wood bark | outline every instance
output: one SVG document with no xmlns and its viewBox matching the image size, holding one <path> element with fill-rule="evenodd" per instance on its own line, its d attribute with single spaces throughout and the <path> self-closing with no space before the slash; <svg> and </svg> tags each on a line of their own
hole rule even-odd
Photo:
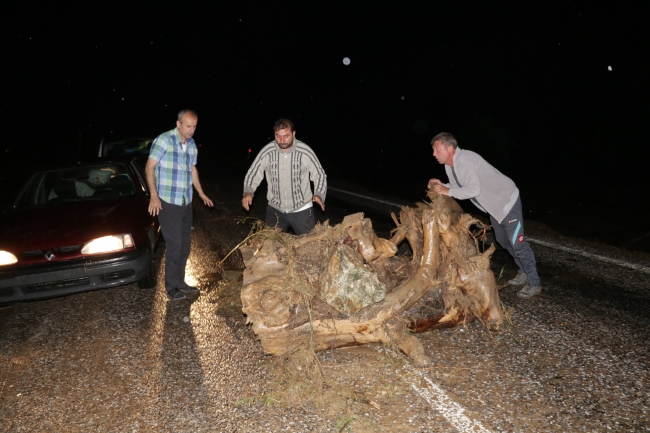
<svg viewBox="0 0 650 433">
<path fill-rule="evenodd" d="M 390 239 L 379 238 L 372 228 L 372 222 L 360 213 L 348 216 L 337 226 L 319 225 L 309 234 L 298 237 L 271 230 L 263 230 L 241 249 L 245 264 L 242 294 L 243 311 L 267 354 L 281 355 L 307 344 L 318 350 L 372 343 L 394 344 L 419 365 L 427 365 L 429 360 L 414 332 L 458 325 L 479 317 L 488 327 L 497 328 L 504 320 L 494 276 L 490 268 L 490 260 L 494 246 L 481 253 L 470 228 L 481 223 L 462 211 L 453 198 L 437 195 L 431 191 L 427 194 L 430 202 L 402 208 L 399 217 L 393 215 L 396 226 Z M 319 283 L 323 269 L 322 263 L 329 250 L 337 245 L 347 245 L 363 258 L 363 266 L 375 272 L 386 288 L 385 298 L 350 314 L 339 311 L 324 301 L 319 294 Z M 409 256 L 395 256 L 402 241 L 407 241 L 413 253 Z M 434 315 L 426 307 L 437 303 L 440 309 Z"/>
</svg>

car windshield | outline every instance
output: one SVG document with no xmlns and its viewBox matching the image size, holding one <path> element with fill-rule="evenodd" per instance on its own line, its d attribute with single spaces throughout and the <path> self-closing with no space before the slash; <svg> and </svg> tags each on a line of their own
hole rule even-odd
<svg viewBox="0 0 650 433">
<path fill-rule="evenodd" d="M 135 194 L 134 182 L 125 165 L 118 163 L 96 165 L 82 165 L 71 168 L 39 172 L 32 176 L 20 193 L 13 207 L 15 209 L 55 205 L 65 202 L 88 200 L 102 200 L 113 199 L 125 196 L 131 196 Z"/>
<path fill-rule="evenodd" d="M 127 139 L 110 139 L 103 142 L 99 156 L 118 157 L 125 156 L 129 156 L 133 154 L 140 154 L 145 156 L 149 154 L 150 149 L 154 139 L 150 138 L 131 138 Z"/>
</svg>

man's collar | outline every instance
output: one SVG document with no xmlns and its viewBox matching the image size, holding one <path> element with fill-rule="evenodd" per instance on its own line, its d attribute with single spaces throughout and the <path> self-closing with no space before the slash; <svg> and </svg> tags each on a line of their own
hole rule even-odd
<svg viewBox="0 0 650 433">
<path fill-rule="evenodd" d="M 183 144 L 177 127 L 175 127 L 172 132 L 172 133 L 175 137 L 175 142 L 176 142 L 180 145 L 182 145 Z M 186 145 L 191 142 L 194 143 L 193 138 L 190 138 L 186 139 Z"/>
<path fill-rule="evenodd" d="M 456 147 L 454 153 L 452 160 L 453 158 L 454 166 L 456 162 L 456 159 L 458 155 L 461 150 L 461 148 L 460 147 Z"/>
</svg>

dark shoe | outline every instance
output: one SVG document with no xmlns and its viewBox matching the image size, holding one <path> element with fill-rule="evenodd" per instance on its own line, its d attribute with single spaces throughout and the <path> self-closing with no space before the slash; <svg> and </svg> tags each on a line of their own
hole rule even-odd
<svg viewBox="0 0 650 433">
<path fill-rule="evenodd" d="M 508 281 L 508 284 L 511 285 L 516 286 L 520 286 L 526 284 L 528 280 L 527 275 L 526 273 L 519 271 L 518 271 L 517 275 L 512 279 Z"/>
<path fill-rule="evenodd" d="M 542 288 L 541 286 L 533 286 L 529 284 L 526 284 L 519 292 L 518 290 L 517 296 L 521 298 L 530 298 L 536 295 L 541 292 Z"/>
<path fill-rule="evenodd" d="M 197 294 L 199 293 L 199 289 L 197 287 L 191 286 L 180 287 L 180 291 L 187 294 Z"/>
<path fill-rule="evenodd" d="M 173 300 L 178 300 L 186 298 L 186 297 L 180 290 L 175 288 L 167 292 L 168 296 Z"/>
</svg>

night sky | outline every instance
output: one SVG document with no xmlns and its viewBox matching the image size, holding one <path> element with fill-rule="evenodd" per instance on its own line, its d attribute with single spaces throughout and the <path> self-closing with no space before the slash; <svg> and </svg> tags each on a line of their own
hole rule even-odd
<svg viewBox="0 0 650 433">
<path fill-rule="evenodd" d="M 2 116 L 8 138 L 1 143 L 3 166 L 19 167 L 27 163 L 95 154 L 98 143 L 106 133 L 154 136 L 173 127 L 177 111 L 188 106 L 199 112 L 199 123 L 195 139 L 202 144 L 198 169 L 207 172 L 216 159 L 245 161 L 247 148 L 257 151 L 272 138 L 272 124 L 278 117 L 289 117 L 296 123 L 297 136 L 314 148 L 330 178 L 355 180 L 379 192 L 419 199 L 429 177 L 445 176 L 431 155 L 430 139 L 441 130 L 456 134 L 460 147 L 476 151 L 519 184 L 524 202 L 540 215 L 545 202 L 597 201 L 596 191 L 607 191 L 645 211 L 648 205 L 647 142 L 650 112 L 650 2 L 566 2 L 563 6 L 546 2 L 261 2 L 223 1 L 202 9 L 193 4 L 124 9 L 113 3 L 77 8 L 30 6 L 6 16 L 3 28 Z"/>
</svg>

